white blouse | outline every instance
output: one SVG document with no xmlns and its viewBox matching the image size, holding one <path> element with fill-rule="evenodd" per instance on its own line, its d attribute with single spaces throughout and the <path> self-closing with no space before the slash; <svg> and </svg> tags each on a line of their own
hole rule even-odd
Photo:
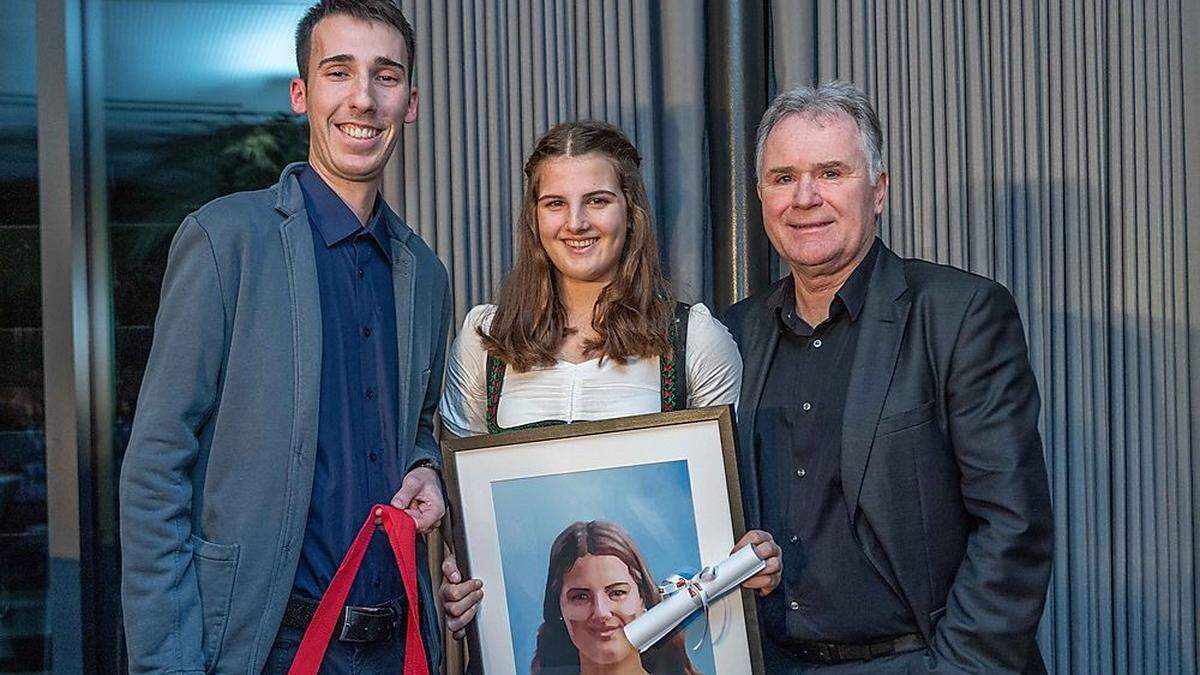
<svg viewBox="0 0 1200 675">
<path fill-rule="evenodd" d="M 507 367 L 497 414 L 498 426 L 508 428 L 545 420 L 575 421 L 604 419 L 659 411 L 661 407 L 659 357 L 629 359 L 625 365 L 597 358 L 576 364 L 560 359 L 553 365 L 519 373 Z M 449 352 L 440 411 L 443 427 L 459 437 L 486 433 L 486 353 L 476 328 L 488 328 L 496 309 L 495 305 L 478 305 L 467 314 L 464 325 Z M 694 304 L 689 312 L 686 361 L 689 408 L 738 402 L 743 363 L 730 333 L 703 304 Z"/>
</svg>

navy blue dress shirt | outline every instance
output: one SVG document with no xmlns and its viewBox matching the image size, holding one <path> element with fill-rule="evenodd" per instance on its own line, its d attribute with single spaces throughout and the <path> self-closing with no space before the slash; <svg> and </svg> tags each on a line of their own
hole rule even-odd
<svg viewBox="0 0 1200 675">
<path fill-rule="evenodd" d="M 298 175 L 313 238 L 322 322 L 322 357 L 317 449 L 310 507 L 293 592 L 313 600 L 321 597 L 373 504 L 388 503 L 400 486 L 404 473 L 397 450 L 397 413 L 398 351 L 389 240 L 379 197 L 366 226 L 310 166 Z M 381 605 L 403 594 L 402 583 L 385 536 L 380 530 L 373 538 L 348 599 L 350 605 L 367 606 Z"/>
<path fill-rule="evenodd" d="M 881 244 L 879 240 L 833 298 L 828 319 L 813 328 L 795 312 L 795 294 L 788 292 L 773 310 L 777 313 L 779 339 L 765 383 L 755 423 L 759 465 L 780 468 L 759 474 L 763 526 L 783 548 L 785 563 L 780 588 L 759 602 L 765 634 L 785 646 L 796 641 L 870 643 L 918 631 L 907 605 L 867 558 L 851 526 L 841 482 L 841 448 L 844 405 L 860 326 L 859 318 Z"/>
</svg>

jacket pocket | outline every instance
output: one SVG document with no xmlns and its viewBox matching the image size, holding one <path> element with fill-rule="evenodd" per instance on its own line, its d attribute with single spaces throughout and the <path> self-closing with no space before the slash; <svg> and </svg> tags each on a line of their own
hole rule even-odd
<svg viewBox="0 0 1200 675">
<path fill-rule="evenodd" d="M 935 401 L 931 400 L 905 411 L 882 418 L 876 428 L 875 437 L 881 437 L 885 435 L 923 424 L 934 418 Z"/>
<path fill-rule="evenodd" d="M 240 546 L 236 544 L 221 544 L 213 543 L 192 535 L 190 541 L 192 547 L 203 620 L 203 648 L 205 660 L 205 670 L 211 672 L 214 668 L 222 650 L 224 635 L 226 630 L 240 553 Z"/>
</svg>

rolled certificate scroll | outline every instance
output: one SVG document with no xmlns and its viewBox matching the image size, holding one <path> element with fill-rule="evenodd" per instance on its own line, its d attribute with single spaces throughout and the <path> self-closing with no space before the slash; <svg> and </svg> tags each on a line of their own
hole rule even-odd
<svg viewBox="0 0 1200 675">
<path fill-rule="evenodd" d="M 670 579 L 662 601 L 624 627 L 625 636 L 640 652 L 644 652 L 656 643 L 694 612 L 739 586 L 765 566 L 765 562 L 759 558 L 750 545 L 740 549 L 728 558 L 716 565 L 707 567 L 688 581 L 677 577 Z"/>
</svg>

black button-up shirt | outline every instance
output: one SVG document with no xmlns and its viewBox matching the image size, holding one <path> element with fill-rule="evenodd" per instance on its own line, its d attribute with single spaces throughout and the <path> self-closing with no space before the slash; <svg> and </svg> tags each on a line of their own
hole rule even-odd
<svg viewBox="0 0 1200 675">
<path fill-rule="evenodd" d="M 388 503 L 401 484 L 403 472 L 397 450 L 397 413 L 398 353 L 390 249 L 379 198 L 366 226 L 310 166 L 298 175 L 313 236 L 322 325 L 322 356 L 317 448 L 311 500 L 293 592 L 312 599 L 320 598 L 374 503 Z M 393 556 L 381 531 L 372 540 L 347 603 L 360 606 L 380 605 L 402 595 L 402 586 Z"/>
<path fill-rule="evenodd" d="M 764 527 L 784 549 L 784 573 L 780 587 L 760 602 L 766 634 L 781 642 L 804 641 L 867 643 L 918 631 L 910 611 L 866 557 L 850 523 L 841 481 L 843 410 L 860 327 L 859 320 L 880 245 L 878 239 L 867 256 L 834 297 L 827 320 L 813 328 L 795 312 L 795 295 L 790 286 L 774 309 L 778 317 L 779 340 L 767 376 L 755 422 L 759 466 L 770 468 L 759 472 Z"/>
</svg>

